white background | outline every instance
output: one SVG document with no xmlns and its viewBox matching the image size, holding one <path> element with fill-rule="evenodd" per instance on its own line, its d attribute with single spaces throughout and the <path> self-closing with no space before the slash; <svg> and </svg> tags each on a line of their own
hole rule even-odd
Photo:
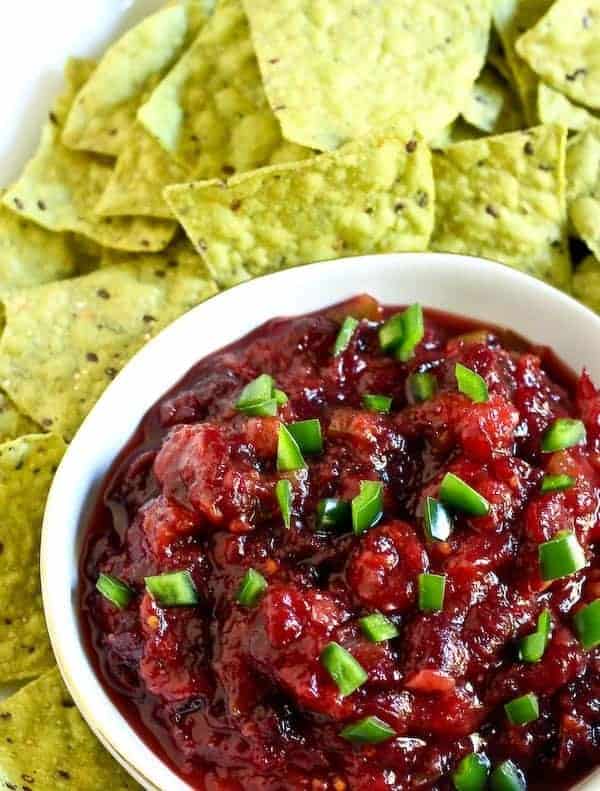
<svg viewBox="0 0 600 791">
<path fill-rule="evenodd" d="M 60 91 L 63 63 L 68 56 L 98 56 L 109 42 L 148 13 L 165 4 L 163 0 L 0 0 L 0 187 L 7 186 L 18 174 L 25 161 L 34 151 L 42 124 L 47 114 L 53 98 Z"/>
</svg>

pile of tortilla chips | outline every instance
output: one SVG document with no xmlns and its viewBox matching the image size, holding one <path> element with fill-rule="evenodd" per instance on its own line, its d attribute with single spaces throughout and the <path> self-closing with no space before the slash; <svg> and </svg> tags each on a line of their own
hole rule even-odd
<svg viewBox="0 0 600 791">
<path fill-rule="evenodd" d="M 28 684 L 0 704 L 0 786 L 9 789 L 87 789 L 136 787 L 93 737 L 61 684 L 45 629 L 38 572 L 41 519 L 52 477 L 68 443 L 103 390 L 136 351 L 174 318 L 222 289 L 260 274 L 316 261 L 376 252 L 440 250 L 492 258 L 558 286 L 600 310 L 600 0 L 242 0 L 171 0 L 112 45 L 98 62 L 71 58 L 65 68 L 65 89 L 50 111 L 35 154 L 15 183 L 0 186 L 0 491 L 4 517 L 0 525 L 0 684 Z"/>
</svg>

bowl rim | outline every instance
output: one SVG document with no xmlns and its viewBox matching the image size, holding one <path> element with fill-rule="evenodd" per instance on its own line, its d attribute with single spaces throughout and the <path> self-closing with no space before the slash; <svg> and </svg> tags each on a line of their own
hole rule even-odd
<svg viewBox="0 0 600 791">
<path fill-rule="evenodd" d="M 78 576 L 79 542 L 84 532 L 91 504 L 97 496 L 102 477 L 88 480 L 88 490 L 78 506 L 65 505 L 75 473 L 83 478 L 91 476 L 93 455 L 88 452 L 88 442 L 118 394 L 146 368 L 152 369 L 158 357 L 191 328 L 216 312 L 215 306 L 224 309 L 237 302 L 253 305 L 252 297 L 273 288 L 285 288 L 286 282 L 322 280 L 326 294 L 328 282 L 350 283 L 362 279 L 356 276 L 368 267 L 374 281 L 385 271 L 389 279 L 404 274 L 414 266 L 421 276 L 425 266 L 443 278 L 454 272 L 457 285 L 472 289 L 472 280 L 495 281 L 494 294 L 498 298 L 504 288 L 540 300 L 547 299 L 587 326 L 600 341 L 600 317 L 568 295 L 527 274 L 483 258 L 447 253 L 420 252 L 365 255 L 305 265 L 258 277 L 215 295 L 176 319 L 134 355 L 105 390 L 79 428 L 60 463 L 48 496 L 43 522 L 40 556 L 40 570 L 45 618 L 57 664 L 67 688 L 91 729 L 118 762 L 144 787 L 153 791 L 181 791 L 192 788 L 144 741 L 111 700 L 95 670 L 81 638 L 76 580 Z M 280 312 L 275 305 L 269 316 L 298 315 L 320 309 L 303 306 L 304 292 L 300 288 L 297 310 Z M 600 787 L 599 769 L 575 788 L 587 791 Z M 56 559 L 56 546 L 65 538 L 71 560 Z M 322 308 L 347 298 L 345 294 L 337 298 L 330 294 L 322 299 Z M 215 352 L 232 342 L 210 339 L 210 348 Z M 139 407 L 137 425 L 149 407 L 159 396 L 151 397 L 148 405 Z M 182 373 L 160 389 L 163 394 L 181 378 Z M 208 351 L 197 356 L 183 372 L 207 355 Z M 451 306 L 441 308 L 457 315 L 462 311 Z M 114 460 L 113 456 L 104 462 L 105 472 Z M 268 319 L 262 317 L 251 326 L 258 327 Z M 71 576 L 61 574 L 63 568 L 71 568 Z M 352 293 L 366 293 L 360 284 Z M 391 298 L 388 302 L 398 304 L 402 299 Z M 127 436 L 119 441 L 119 448 L 128 440 Z M 250 329 L 235 337 L 243 337 Z"/>
</svg>

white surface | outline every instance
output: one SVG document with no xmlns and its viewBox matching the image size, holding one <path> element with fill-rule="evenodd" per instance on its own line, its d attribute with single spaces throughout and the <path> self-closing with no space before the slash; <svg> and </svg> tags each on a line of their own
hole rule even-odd
<svg viewBox="0 0 600 791">
<path fill-rule="evenodd" d="M 143 349 L 112 382 L 73 440 L 54 479 L 45 515 L 42 543 L 42 585 L 47 622 L 56 656 L 69 688 L 88 722 L 107 746 L 116 745 L 130 771 L 149 788 L 178 791 L 188 788 L 144 745 L 113 706 L 96 677 L 86 655 L 79 633 L 76 595 L 78 540 L 85 514 L 108 467 L 137 426 L 145 411 L 199 359 L 244 335 L 275 315 L 291 315 L 315 310 L 361 293 L 368 293 L 387 304 L 416 302 L 513 328 L 534 342 L 550 345 L 577 370 L 587 363 L 595 380 L 600 382 L 600 318 L 567 296 L 531 278 L 497 264 L 456 256 L 428 254 L 406 254 L 368 257 L 297 268 L 246 283 L 214 297 L 179 319 Z M 587 789 L 600 787 L 598 780 L 587 783 Z"/>
<path fill-rule="evenodd" d="M 62 83 L 62 71 L 65 60 L 70 56 L 97 57 L 109 42 L 148 13 L 164 5 L 164 0 L 0 0 L 0 104 L 2 119 L 0 126 L 0 187 L 6 187 L 17 176 L 26 160 L 35 150 L 42 125 L 46 118 L 54 97 L 60 90 Z"/>
</svg>

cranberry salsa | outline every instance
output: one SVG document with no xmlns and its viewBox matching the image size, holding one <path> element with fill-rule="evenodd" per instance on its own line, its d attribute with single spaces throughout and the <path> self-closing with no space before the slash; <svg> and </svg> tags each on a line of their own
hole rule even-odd
<svg viewBox="0 0 600 791">
<path fill-rule="evenodd" d="M 91 653 L 107 690 L 144 739 L 193 787 L 215 791 L 439 789 L 511 791 L 567 788 L 600 761 L 600 565 L 596 549 L 600 534 L 600 394 L 585 371 L 577 381 L 546 350 L 530 346 L 512 333 L 420 308 L 386 309 L 367 296 L 312 315 L 273 320 L 236 344 L 203 360 L 150 411 L 114 466 L 87 532 L 81 563 L 81 610 Z"/>
</svg>

